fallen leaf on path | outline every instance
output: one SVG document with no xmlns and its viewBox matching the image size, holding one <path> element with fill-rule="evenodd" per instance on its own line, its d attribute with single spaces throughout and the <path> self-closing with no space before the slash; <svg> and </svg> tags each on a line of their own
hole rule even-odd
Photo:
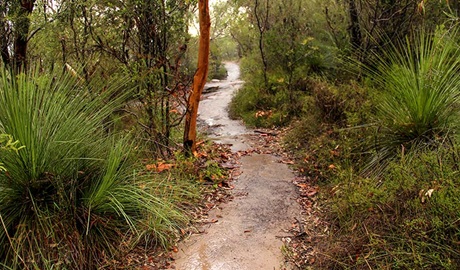
<svg viewBox="0 0 460 270">
<path fill-rule="evenodd" d="M 234 187 L 230 185 L 226 182 L 222 182 L 218 184 L 219 187 L 224 188 L 233 189 Z"/>
<path fill-rule="evenodd" d="M 281 160 L 280 164 L 281 163 L 283 164 L 294 165 L 294 161 L 290 160 Z"/>
<path fill-rule="evenodd" d="M 237 171 L 233 172 L 232 176 L 235 177 L 237 177 L 241 175 L 242 173 L 242 171 Z"/>
<path fill-rule="evenodd" d="M 318 191 L 315 189 L 314 189 L 310 190 L 310 191 L 306 193 L 307 197 L 312 197 L 317 194 Z"/>
<path fill-rule="evenodd" d="M 310 185 L 305 183 L 298 183 L 300 184 L 295 184 L 300 188 L 306 188 L 310 187 Z"/>
</svg>

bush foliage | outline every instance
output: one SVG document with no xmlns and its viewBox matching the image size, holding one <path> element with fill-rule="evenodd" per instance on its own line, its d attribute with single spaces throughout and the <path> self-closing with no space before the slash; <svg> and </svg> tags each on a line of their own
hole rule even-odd
<svg viewBox="0 0 460 270">
<path fill-rule="evenodd" d="M 310 84 L 307 113 L 297 122 L 286 139 L 286 146 L 295 154 L 299 171 L 307 176 L 311 182 L 319 184 L 324 191 L 320 203 L 324 213 L 323 218 L 331 228 L 326 240 L 316 247 L 319 254 L 316 268 L 324 269 L 457 269 L 460 262 L 458 239 L 460 232 L 458 191 L 459 153 L 457 116 L 459 112 L 458 101 L 458 47 L 448 31 L 439 34 L 418 36 L 404 46 L 394 45 L 394 51 L 386 54 L 377 68 L 368 69 L 374 81 L 363 87 L 355 83 L 340 85 L 325 81 L 314 81 Z"/>
<path fill-rule="evenodd" d="M 110 115 L 119 107 L 125 96 L 118 93 L 128 93 L 121 82 L 115 82 L 110 86 L 85 85 L 67 75 L 60 76 L 42 75 L 33 71 L 27 75 L 22 74 L 14 77 L 6 70 L 0 72 L 0 132 L 11 135 L 22 148 L 18 151 L 2 151 L 0 159 L 6 171 L 0 174 L 0 257 L 3 267 L 15 269 L 96 269 L 106 260 L 137 243 L 153 236 L 153 243 L 166 245 L 168 237 L 186 218 L 168 197 L 156 192 L 162 184 L 136 172 L 135 144 L 129 136 L 108 132 Z"/>
<path fill-rule="evenodd" d="M 324 192 L 319 203 L 326 210 L 322 217 L 331 227 L 326 241 L 316 247 L 319 254 L 316 268 L 324 269 L 457 269 L 460 262 L 458 239 L 460 232 L 459 220 L 458 177 L 459 90 L 460 86 L 458 31 L 453 28 L 449 30 L 440 27 L 435 31 L 417 31 L 402 41 L 386 41 L 385 51 L 379 50 L 372 55 L 373 63 L 363 67 L 356 59 L 341 65 L 350 69 L 343 72 L 339 70 L 315 72 L 314 62 L 305 61 L 297 67 L 288 81 L 283 69 L 275 69 L 284 62 L 270 64 L 267 75 L 268 84 L 264 84 L 261 62 L 253 54 L 242 60 L 242 69 L 248 82 L 236 95 L 229 109 L 233 117 L 241 117 L 249 126 L 268 127 L 291 125 L 290 131 L 285 139 L 285 145 L 297 160 L 295 167 L 314 184 L 318 184 Z M 313 55 L 326 54 L 324 44 L 318 43 L 320 48 L 313 51 Z"/>
</svg>

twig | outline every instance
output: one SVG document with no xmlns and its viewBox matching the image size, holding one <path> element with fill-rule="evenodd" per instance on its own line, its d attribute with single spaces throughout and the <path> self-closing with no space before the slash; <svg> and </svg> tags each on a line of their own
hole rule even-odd
<svg viewBox="0 0 460 270">
<path fill-rule="evenodd" d="M 19 254 L 17 250 L 15 248 L 12 241 L 5 224 L 1 214 L 0 215 L 0 220 L 2 224 L 3 228 L 13 250 L 16 254 L 16 255 L 21 261 L 25 266 L 26 264 L 24 260 Z"/>
<path fill-rule="evenodd" d="M 254 130 L 254 133 L 264 134 L 272 136 L 277 136 L 278 134 L 278 133 L 266 131 L 260 130 Z"/>
<path fill-rule="evenodd" d="M 306 233 L 303 225 L 300 220 L 296 217 L 295 218 L 296 222 L 297 221 L 299 228 L 299 234 L 295 236 L 297 237 L 301 237 L 300 236 L 306 235 Z"/>
</svg>

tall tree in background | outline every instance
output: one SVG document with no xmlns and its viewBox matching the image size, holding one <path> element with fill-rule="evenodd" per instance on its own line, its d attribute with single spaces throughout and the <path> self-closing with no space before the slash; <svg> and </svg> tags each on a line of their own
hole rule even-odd
<svg viewBox="0 0 460 270">
<path fill-rule="evenodd" d="M 31 22 L 30 17 L 33 11 L 35 3 L 35 0 L 23 0 L 19 1 L 0 1 L 0 45 L 2 60 L 5 65 L 14 67 L 15 71 L 20 71 L 26 68 L 27 54 L 27 50 L 29 39 L 29 34 Z M 14 48 L 12 54 L 9 49 L 10 47 Z M 13 18 L 10 21 L 9 18 Z"/>
<path fill-rule="evenodd" d="M 389 1 L 375 0 L 370 0 L 366 1 L 360 0 L 347 0 L 347 5 L 349 20 L 348 31 L 350 44 L 357 57 L 364 62 L 373 62 L 372 55 L 385 51 L 390 41 L 402 39 L 410 33 L 419 30 L 423 24 L 429 30 L 431 22 L 437 21 L 434 17 L 438 15 L 438 19 L 443 17 L 441 14 L 433 15 L 441 10 L 436 7 L 445 4 L 440 1 L 430 1 L 422 6 L 427 6 L 427 15 L 417 7 L 420 3 L 426 1 L 402 0 L 393 0 Z M 436 23 L 431 26 L 435 27 Z"/>
<path fill-rule="evenodd" d="M 5 1 L 1 1 L 0 4 L 0 43 L 1 57 L 4 64 L 8 66 L 10 65 L 10 56 L 8 48 L 8 44 L 9 42 L 8 37 L 10 36 L 9 31 L 10 33 L 10 27 L 6 18 L 7 18 L 7 2 Z"/>
<path fill-rule="evenodd" d="M 209 7 L 209 0 L 199 0 L 199 15 L 200 35 L 199 42 L 198 63 L 198 67 L 193 79 L 193 88 L 188 99 L 184 134 L 184 142 L 183 142 L 186 153 L 190 155 L 192 153 L 196 150 L 196 128 L 198 108 L 202 92 L 207 79 L 210 47 L 210 29 L 211 25 Z"/>
<path fill-rule="evenodd" d="M 171 130 L 182 123 L 184 114 L 178 113 L 177 107 L 186 103 L 185 90 L 191 82 L 191 76 L 182 61 L 189 41 L 188 26 L 191 16 L 191 7 L 195 6 L 196 1 L 162 0 L 114 0 L 110 1 L 88 0 L 56 0 L 60 11 L 46 36 L 44 32 L 39 34 L 38 39 L 34 38 L 34 50 L 31 55 L 44 63 L 67 66 L 67 64 L 79 71 L 79 76 L 87 82 L 94 80 L 107 80 L 119 76 L 128 76 L 135 90 L 132 100 L 125 106 L 124 113 L 129 114 L 130 122 L 139 133 L 141 139 L 147 142 L 153 155 L 168 155 L 171 137 Z M 48 53 L 52 46 L 58 57 Z M 47 41 L 48 48 L 37 45 Z M 44 54 L 49 54 L 48 58 L 41 60 Z M 48 61 L 54 57 L 56 61 Z"/>
<path fill-rule="evenodd" d="M 268 65 L 265 48 L 264 35 L 269 28 L 269 24 L 268 22 L 270 10 L 270 5 L 268 0 L 266 0 L 264 8 L 261 8 L 258 0 L 255 0 L 254 7 L 253 12 L 254 10 L 254 16 L 257 23 L 256 23 L 259 34 L 258 45 L 259 43 L 259 50 L 263 65 L 263 71 L 264 85 L 267 90 L 268 86 L 268 79 L 267 75 L 268 69 Z"/>
<path fill-rule="evenodd" d="M 361 47 L 362 40 L 361 29 L 359 21 L 359 16 L 355 0 L 349 0 L 348 2 L 349 18 L 350 22 L 349 24 L 350 42 L 352 46 L 352 47 L 357 49 Z"/>
</svg>

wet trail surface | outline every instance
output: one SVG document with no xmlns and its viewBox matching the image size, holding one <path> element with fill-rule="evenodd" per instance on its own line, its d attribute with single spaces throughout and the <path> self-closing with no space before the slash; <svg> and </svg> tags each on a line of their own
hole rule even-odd
<svg viewBox="0 0 460 270">
<path fill-rule="evenodd" d="M 279 237 L 288 235 L 287 231 L 300 215 L 300 208 L 296 201 L 297 195 L 292 182 L 294 175 L 287 165 L 278 162 L 278 158 L 272 155 L 264 154 L 253 154 L 249 156 L 243 156 L 240 161 L 242 174 L 233 182 L 234 188 L 232 192 L 234 199 L 228 203 L 221 205 L 209 213 L 209 220 L 219 220 L 215 223 L 206 225 L 201 229 L 204 233 L 192 236 L 182 242 L 179 246 L 179 251 L 176 255 L 175 268 L 182 270 L 216 270 L 291 269 L 284 265 L 281 249 L 283 244 Z M 227 80 L 206 85 L 210 87 L 219 86 L 217 91 L 206 95 L 200 104 L 199 117 L 201 122 L 206 124 L 211 138 L 220 143 L 231 144 L 234 152 L 258 146 L 247 135 L 253 132 L 245 128 L 241 122 L 229 119 L 227 112 L 227 106 L 236 90 L 241 86 L 242 82 L 238 80 L 239 76 L 239 66 L 235 63 L 230 62 L 225 64 L 229 74 Z"/>
</svg>

